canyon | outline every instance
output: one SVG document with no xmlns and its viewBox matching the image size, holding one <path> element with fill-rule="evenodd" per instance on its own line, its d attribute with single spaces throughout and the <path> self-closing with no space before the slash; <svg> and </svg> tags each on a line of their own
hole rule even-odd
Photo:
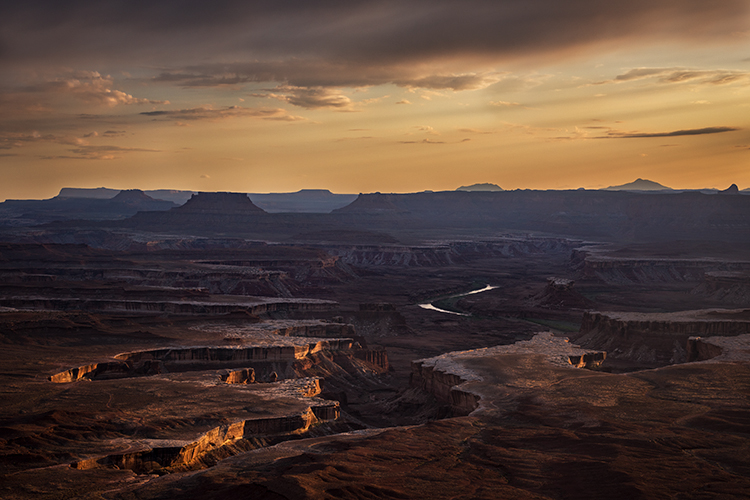
<svg viewBox="0 0 750 500">
<path fill-rule="evenodd" d="M 502 191 L 363 195 L 331 213 L 269 213 L 237 193 L 198 193 L 181 206 L 108 220 L 48 220 L 37 226 L 7 225 L 0 229 L 0 478 L 0 497 L 12 499 L 95 498 L 101 499 L 282 498 L 743 498 L 750 487 L 750 317 L 747 299 L 750 254 L 746 251 L 747 197 L 693 193 L 545 192 Z"/>
</svg>

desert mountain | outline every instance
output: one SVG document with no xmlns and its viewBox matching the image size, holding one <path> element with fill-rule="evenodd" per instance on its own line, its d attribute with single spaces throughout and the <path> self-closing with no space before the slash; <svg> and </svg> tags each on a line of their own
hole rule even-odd
<svg viewBox="0 0 750 500">
<path fill-rule="evenodd" d="M 718 194 L 729 195 L 734 195 L 739 194 L 739 189 L 737 185 L 736 184 L 732 184 L 731 186 L 724 190 L 722 190 L 718 191 Z"/>
<path fill-rule="evenodd" d="M 479 183 L 466 186 L 461 186 L 455 190 L 457 191 L 503 191 L 503 188 L 495 184 L 491 183 Z"/>
<path fill-rule="evenodd" d="M 605 190 L 618 191 L 656 191 L 673 190 L 671 188 L 650 180 L 638 178 L 633 182 L 621 185 L 607 187 Z"/>
</svg>

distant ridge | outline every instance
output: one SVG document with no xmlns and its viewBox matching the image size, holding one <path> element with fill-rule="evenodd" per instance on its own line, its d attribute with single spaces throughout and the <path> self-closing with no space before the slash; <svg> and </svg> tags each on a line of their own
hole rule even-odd
<svg viewBox="0 0 750 500">
<path fill-rule="evenodd" d="M 326 189 L 303 189 L 296 192 L 270 193 L 247 193 L 249 197 L 255 205 L 267 212 L 328 213 L 332 210 L 345 206 L 357 198 L 357 194 L 335 194 Z M 96 188 L 78 188 L 64 187 L 57 196 L 56 199 L 70 198 L 93 199 L 113 199 L 121 191 L 104 187 Z M 153 199 L 169 201 L 179 205 L 186 203 L 196 191 L 160 189 L 142 191 Z"/>
<path fill-rule="evenodd" d="M 485 192 L 504 191 L 504 189 L 497 185 L 492 183 L 478 183 L 467 186 L 461 186 L 455 190 L 458 191 L 481 191 Z"/>
<path fill-rule="evenodd" d="M 123 191 L 120 190 L 102 187 L 96 188 L 79 188 L 63 187 L 55 198 L 73 198 L 96 199 L 112 199 Z M 160 190 L 147 190 L 143 192 L 155 200 L 169 201 L 180 205 L 186 202 L 195 191 L 186 191 L 162 189 Z M 140 190 L 122 190 L 125 191 L 142 191 Z"/>
<path fill-rule="evenodd" d="M 639 178 L 630 183 L 604 188 L 604 190 L 615 191 L 671 191 L 673 189 L 653 181 Z"/>
</svg>

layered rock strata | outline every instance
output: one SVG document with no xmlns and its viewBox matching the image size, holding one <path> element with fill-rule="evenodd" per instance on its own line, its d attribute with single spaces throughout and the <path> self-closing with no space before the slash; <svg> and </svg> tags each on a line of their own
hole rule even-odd
<svg viewBox="0 0 750 500">
<path fill-rule="evenodd" d="M 205 347 L 167 348 L 118 354 L 110 361 L 104 361 L 70 369 L 51 376 L 48 380 L 58 383 L 65 383 L 86 380 L 120 378 L 161 373 L 216 369 L 241 366 L 250 364 L 266 380 L 272 372 L 283 378 L 297 378 L 292 363 L 322 350 L 337 351 L 342 350 L 349 351 L 352 347 L 352 339 L 325 339 L 310 343 L 285 345 L 224 347 Z"/>
<path fill-rule="evenodd" d="M 193 441 L 180 442 L 176 441 L 153 440 L 140 443 L 135 442 L 128 452 L 81 460 L 71 463 L 71 468 L 83 470 L 99 468 L 127 469 L 139 473 L 147 473 L 155 471 L 168 472 L 202 467 L 218 459 L 233 455 L 237 452 L 270 445 L 303 435 L 315 424 L 321 424 L 338 419 L 340 415 L 339 403 L 335 401 L 325 401 L 314 397 L 321 392 L 320 379 L 300 379 L 291 383 L 286 392 L 296 392 L 300 398 L 312 398 L 308 407 L 300 413 L 263 418 L 247 419 L 219 426 L 205 433 Z"/>
<path fill-rule="evenodd" d="M 588 348 L 607 350 L 613 358 L 623 359 L 649 366 L 660 366 L 688 361 L 689 357 L 685 347 L 690 336 L 733 336 L 750 333 L 750 313 L 746 310 L 699 310 L 673 313 L 632 313 L 610 312 L 584 312 L 581 328 L 578 334 L 574 336 L 575 341 Z"/>
<path fill-rule="evenodd" d="M 288 299 L 258 298 L 254 301 L 227 301 L 223 302 L 205 301 L 150 301 L 134 300 L 59 298 L 55 297 L 8 297 L 0 299 L 0 305 L 20 309 L 47 310 L 75 310 L 105 312 L 122 312 L 158 314 L 203 315 L 218 315 L 241 311 L 245 311 L 254 315 L 274 312 L 295 310 L 300 311 L 321 311 L 333 308 L 335 302 L 312 299 Z"/>
<path fill-rule="evenodd" d="M 610 284 L 664 283 L 685 282 L 702 282 L 707 274 L 714 273 L 741 273 L 747 275 L 750 271 L 750 262 L 715 259 L 624 258 L 611 257 L 582 250 L 578 250 L 572 254 L 572 264 L 581 270 L 583 279 L 598 279 Z"/>
</svg>

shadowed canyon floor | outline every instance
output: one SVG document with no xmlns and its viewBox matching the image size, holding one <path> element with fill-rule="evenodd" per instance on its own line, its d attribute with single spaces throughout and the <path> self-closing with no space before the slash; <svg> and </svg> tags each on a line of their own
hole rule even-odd
<svg viewBox="0 0 750 500">
<path fill-rule="evenodd" d="M 119 499 L 550 498 L 747 498 L 750 482 L 750 256 L 741 243 L 686 239 L 680 242 L 622 243 L 523 233 L 467 238 L 454 235 L 408 242 L 384 223 L 374 231 L 362 226 L 341 235 L 312 226 L 301 238 L 263 241 L 105 228 L 22 230 L 0 246 L 0 497 L 23 499 Z M 418 210 L 394 197 L 393 206 Z M 419 307 L 426 302 L 449 313 Z"/>
</svg>

